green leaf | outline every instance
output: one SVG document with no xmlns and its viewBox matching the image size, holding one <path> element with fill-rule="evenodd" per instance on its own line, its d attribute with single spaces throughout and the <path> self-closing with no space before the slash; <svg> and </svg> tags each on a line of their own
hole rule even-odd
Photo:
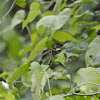
<svg viewBox="0 0 100 100">
<path fill-rule="evenodd" d="M 6 80 L 7 77 L 9 77 L 7 76 L 13 72 L 4 72 L 0 74 L 0 78 L 2 78 Z"/>
<path fill-rule="evenodd" d="M 95 64 L 94 60 L 95 62 L 96 61 L 96 63 L 96 64 L 100 64 L 100 61 L 98 60 L 97 61 L 95 59 L 97 59 L 97 58 L 100 59 L 99 56 L 100 58 L 99 54 L 100 56 L 100 36 L 98 36 L 95 38 L 94 39 L 90 44 L 88 47 L 85 57 L 85 61 L 87 68 L 89 66 L 94 62 Z M 93 65 L 94 65 L 94 64 L 93 63 Z"/>
<path fill-rule="evenodd" d="M 8 92 L 6 95 L 7 95 L 6 98 L 6 100 L 14 100 L 15 98 L 15 96 L 11 93 Z"/>
<path fill-rule="evenodd" d="M 57 0 L 56 3 L 56 4 L 53 10 L 56 14 L 58 13 L 60 6 L 63 0 Z"/>
<path fill-rule="evenodd" d="M 24 22 L 23 23 L 22 28 L 24 29 L 27 25 L 29 23 L 33 21 L 37 16 L 38 14 L 39 16 L 40 11 L 39 13 L 40 8 L 40 4 L 37 2 L 33 2 L 32 4 L 31 2 L 30 9 L 28 16 Z"/>
<path fill-rule="evenodd" d="M 53 75 L 53 70 L 51 70 L 50 68 L 48 69 L 49 65 L 43 65 L 43 64 L 41 66 L 44 71 L 46 71 L 47 74 L 49 79 Z M 48 70 L 47 69 L 48 69 Z M 46 70 L 47 70 L 47 71 Z"/>
<path fill-rule="evenodd" d="M 66 32 L 56 31 L 53 36 L 53 40 L 54 39 L 59 42 L 60 42 L 73 41 L 78 42 L 77 39 L 76 39 L 68 32 Z"/>
<path fill-rule="evenodd" d="M 14 71 L 14 72 L 11 78 L 9 78 L 9 82 L 13 82 L 18 79 L 24 74 L 30 70 L 28 69 L 30 65 L 29 64 L 25 64 L 23 65 Z"/>
<path fill-rule="evenodd" d="M 25 48 L 20 51 L 19 54 L 21 56 L 32 50 L 33 50 L 34 46 L 34 43 L 30 44 L 32 45 L 29 45 Z"/>
<path fill-rule="evenodd" d="M 58 95 L 53 95 L 55 96 L 51 96 L 50 95 L 49 100 L 66 100 L 62 97 L 64 96 Z"/>
<path fill-rule="evenodd" d="M 68 77 L 67 76 L 63 76 L 61 72 L 59 72 L 55 71 L 57 72 L 52 72 L 53 78 L 56 79 L 68 79 Z"/>
<path fill-rule="evenodd" d="M 65 52 L 67 56 L 67 58 L 74 57 L 79 57 L 79 55 L 74 53 L 69 52 Z"/>
<path fill-rule="evenodd" d="M 41 72 L 41 73 L 37 74 L 34 76 L 34 74 L 33 74 L 34 77 L 32 77 L 32 80 L 35 77 L 36 78 L 36 84 L 34 84 L 34 81 L 32 82 L 32 87 L 33 87 L 33 89 L 31 89 L 35 91 L 34 94 L 32 96 L 34 100 L 40 100 L 41 97 L 40 97 L 40 92 L 41 92 L 41 82 L 42 82 L 43 77 L 45 74 L 44 72 Z M 36 89 L 34 87 L 36 87 Z M 35 86 L 34 86 L 35 85 Z M 35 90 L 34 89 L 35 89 Z"/>
<path fill-rule="evenodd" d="M 28 59 L 28 63 L 33 60 L 37 57 L 38 53 L 46 47 L 46 44 L 48 37 L 47 37 L 42 40 L 36 45 L 34 49 L 31 53 Z"/>
<path fill-rule="evenodd" d="M 92 100 L 92 97 L 90 96 L 85 97 L 83 96 L 76 96 L 76 100 Z"/>
<path fill-rule="evenodd" d="M 46 44 L 47 44 L 47 46 L 49 49 L 52 48 L 53 40 L 52 41 L 52 36 L 49 36 Z"/>
<path fill-rule="evenodd" d="M 76 4 L 88 2 L 94 1 L 96 4 L 96 1 L 94 0 L 76 0 L 75 2 L 69 5 L 70 7 L 75 5 Z"/>
<path fill-rule="evenodd" d="M 43 71 L 39 63 L 37 62 L 32 62 L 31 65 L 32 66 L 28 68 L 31 69 L 26 75 L 25 77 L 25 81 L 28 83 L 31 83 L 31 79 L 33 74 L 37 74 Z"/>
<path fill-rule="evenodd" d="M 57 61 L 58 61 L 64 65 L 65 64 L 66 56 L 65 58 L 64 53 L 60 52 L 62 53 L 57 54 Z"/>
<path fill-rule="evenodd" d="M 16 4 L 21 7 L 24 8 L 25 8 L 26 4 L 25 1 L 27 0 L 16 0 Z"/>
<path fill-rule="evenodd" d="M 12 20 L 10 25 L 5 28 L 2 32 L 6 32 L 13 29 L 14 27 L 22 22 L 23 22 L 23 21 L 25 17 L 25 11 L 24 10 L 20 10 L 18 11 L 17 11 Z"/>
<path fill-rule="evenodd" d="M 90 25 L 94 25 L 99 23 L 95 21 L 93 22 L 82 21 L 78 21 L 79 24 Z"/>
<path fill-rule="evenodd" d="M 100 30 L 100 25 L 97 25 L 92 28 L 93 29 L 97 30 L 96 31 Z"/>
<path fill-rule="evenodd" d="M 15 96 L 11 93 L 9 92 L 11 91 L 8 91 L 3 87 L 1 83 L 0 84 L 0 97 L 4 97 L 5 99 L 3 100 L 14 100 L 15 98 Z"/>
<path fill-rule="evenodd" d="M 44 91 L 43 90 L 45 85 L 47 81 L 48 76 L 47 73 L 45 73 L 41 81 L 41 89 L 43 93 Z"/>
<path fill-rule="evenodd" d="M 44 29 L 47 28 L 48 29 L 49 28 L 51 30 L 52 34 L 58 29 L 59 29 L 64 26 L 64 25 L 68 19 L 69 19 L 71 14 L 70 13 L 70 9 L 69 8 L 65 8 L 64 10 L 57 15 L 44 16 L 44 17 L 37 22 L 36 27 L 39 31 L 39 29 L 42 25 Z M 49 34 L 47 33 L 49 32 L 45 33 L 45 34 Z M 41 34 L 41 33 L 40 32 L 40 34 Z"/>
<path fill-rule="evenodd" d="M 20 36 L 13 30 L 8 32 L 7 32 L 3 34 L 1 35 L 3 35 L 3 39 L 7 42 L 8 51 L 7 51 L 9 55 L 15 59 L 15 60 L 19 61 L 21 58 L 21 56 L 19 56 L 19 51 L 22 49 L 23 45 L 21 39 L 20 41 Z M 12 61 L 11 63 L 13 63 Z M 12 41 L 13 41 L 13 42 L 12 43 Z"/>
<path fill-rule="evenodd" d="M 100 68 L 93 68 L 89 67 L 87 68 L 81 68 L 77 73 L 75 79 L 75 81 L 77 84 L 78 85 L 85 83 L 89 83 L 88 82 L 100 84 L 100 71 L 99 73 Z M 80 89 L 81 91 L 86 92 L 93 92 L 93 88 L 97 88 L 99 86 L 92 84 L 87 84 L 80 87 Z"/>
<path fill-rule="evenodd" d="M 65 100 L 74 100 L 72 98 L 66 97 L 65 96 Z M 76 98 L 76 100 L 77 100 L 77 99 Z M 81 98 L 81 100 L 82 100 L 82 99 Z"/>
<path fill-rule="evenodd" d="M 31 35 L 31 39 L 33 43 L 20 51 L 19 54 L 21 56 L 34 49 L 34 48 L 40 39 L 38 35 L 36 34 L 38 33 L 34 33 Z"/>
</svg>

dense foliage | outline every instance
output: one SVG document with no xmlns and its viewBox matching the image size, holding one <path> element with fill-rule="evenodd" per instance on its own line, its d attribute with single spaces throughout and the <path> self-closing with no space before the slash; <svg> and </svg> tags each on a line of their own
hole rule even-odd
<svg viewBox="0 0 100 100">
<path fill-rule="evenodd" d="M 4 12 L 2 12 L 3 15 L 0 14 L 0 56 L 0 68 L 1 72 L 0 77 L 0 100 L 99 100 L 100 96 L 100 21 L 100 8 L 98 9 L 100 5 L 100 1 L 98 0 L 39 0 L 15 0 L 11 2 L 11 3 Z M 1 0 L 0 4 L 2 9 L 5 4 L 5 1 L 9 3 L 9 0 Z"/>
</svg>

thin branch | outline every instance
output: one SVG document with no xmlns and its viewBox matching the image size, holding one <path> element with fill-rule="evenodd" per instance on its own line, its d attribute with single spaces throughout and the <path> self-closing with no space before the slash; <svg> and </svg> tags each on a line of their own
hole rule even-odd
<svg viewBox="0 0 100 100">
<path fill-rule="evenodd" d="M 100 86 L 100 84 L 89 82 L 85 83 L 84 83 L 75 87 L 66 94 L 66 96 L 76 95 L 85 96 L 93 95 L 100 94 L 100 92 L 92 93 L 83 94 L 81 93 L 75 93 L 74 91 L 78 88 L 84 85 L 91 84 Z"/>
<path fill-rule="evenodd" d="M 100 93 L 100 92 L 90 93 L 84 94 L 80 93 L 76 93 L 75 92 L 65 95 L 63 95 L 63 97 L 72 96 L 73 95 L 82 96 L 86 96 L 99 95 Z"/>
<path fill-rule="evenodd" d="M 76 91 L 74 90 L 84 85 L 91 84 L 100 86 L 100 84 L 89 82 L 85 83 L 84 83 L 75 87 L 70 91 L 66 94 L 68 94 L 72 93 L 74 91 Z"/>
<path fill-rule="evenodd" d="M 14 1 L 11 6 L 10 8 L 4 16 L 0 18 L 1 19 L 3 19 L 4 21 L 4 19 L 10 12 L 14 6 L 15 2 L 15 0 Z"/>
</svg>

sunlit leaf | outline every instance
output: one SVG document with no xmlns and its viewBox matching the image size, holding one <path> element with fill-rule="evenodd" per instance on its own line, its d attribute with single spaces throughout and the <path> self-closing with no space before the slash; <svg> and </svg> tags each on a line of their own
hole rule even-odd
<svg viewBox="0 0 100 100">
<path fill-rule="evenodd" d="M 64 53 L 60 52 L 62 53 L 57 54 L 57 60 L 64 65 L 65 64 L 66 56 L 65 58 Z"/>
<path fill-rule="evenodd" d="M 26 4 L 25 1 L 27 0 L 16 0 L 16 4 L 21 7 L 24 8 L 25 8 Z"/>
<path fill-rule="evenodd" d="M 73 3 L 69 5 L 72 6 L 76 4 L 88 2 L 94 1 L 96 4 L 96 1 L 94 0 L 77 0 Z"/>
<path fill-rule="evenodd" d="M 42 69 L 39 63 L 37 62 L 32 62 L 30 68 L 29 66 L 30 71 L 26 74 L 25 79 L 25 80 L 27 83 L 31 83 L 31 79 L 33 74 L 37 74 L 43 71 L 42 70 Z"/>
<path fill-rule="evenodd" d="M 39 16 L 40 11 L 39 13 L 40 7 L 40 6 L 38 2 L 33 2 L 32 4 L 31 2 L 30 9 L 28 16 L 25 21 L 24 21 L 22 26 L 24 30 L 24 28 L 28 25 L 27 24 L 33 21 L 37 16 L 38 14 Z"/>
<path fill-rule="evenodd" d="M 70 15 L 70 9 L 69 8 L 65 8 L 64 10 L 57 15 L 52 15 L 46 16 L 41 19 L 37 22 L 36 28 L 39 30 L 39 29 L 42 25 L 44 29 L 47 28 L 49 28 L 53 34 L 58 28 L 59 30 L 62 26 L 63 28 L 63 26 L 70 17 L 71 13 Z M 45 34 L 47 34 L 46 32 Z M 41 34 L 41 33 L 40 32 L 40 34 Z"/>
<path fill-rule="evenodd" d="M 45 73 L 43 72 L 40 73 L 35 75 L 34 78 L 35 76 L 37 81 L 36 84 L 34 84 L 34 80 L 32 84 L 32 85 L 36 85 L 35 86 L 31 86 L 34 87 L 37 86 L 36 87 L 35 91 L 34 89 L 35 93 L 34 92 L 32 96 L 34 100 L 42 100 L 40 99 L 41 97 L 40 95 L 41 91 L 41 82 Z M 33 89 L 32 88 L 32 90 L 33 90 Z"/>
<path fill-rule="evenodd" d="M 24 20 L 25 16 L 25 11 L 24 10 L 21 10 L 17 11 L 12 20 L 10 25 L 5 28 L 2 32 L 6 32 L 13 29 L 15 26 L 19 24 Z"/>
<path fill-rule="evenodd" d="M 72 57 L 79 57 L 79 55 L 74 53 L 69 52 L 65 52 L 67 56 L 67 58 Z"/>
<path fill-rule="evenodd" d="M 7 76 L 13 72 L 4 72 L 0 74 L 0 78 L 7 79 L 5 78 L 9 77 Z"/>
<path fill-rule="evenodd" d="M 72 98 L 66 97 L 65 96 L 65 100 L 74 100 Z M 76 98 L 76 100 L 77 100 L 77 99 Z M 81 98 L 81 100 L 82 100 L 82 99 Z"/>
<path fill-rule="evenodd" d="M 96 58 L 100 59 L 98 58 L 100 54 L 100 36 L 98 36 L 95 38 L 94 39 L 90 44 L 88 47 L 88 49 L 85 56 L 85 60 L 86 66 L 90 66 L 94 61 L 94 59 L 98 59 Z M 98 60 L 98 63 L 96 60 L 96 64 L 99 64 L 100 60 Z"/>
<path fill-rule="evenodd" d="M 15 96 L 11 93 L 10 92 L 10 91 L 5 90 L 5 89 L 0 82 L 0 97 L 5 97 L 5 99 L 3 100 L 14 100 L 15 98 Z"/>
<path fill-rule="evenodd" d="M 54 39 L 59 42 L 60 42 L 73 41 L 78 42 L 77 39 L 76 39 L 68 32 L 66 32 L 56 31 L 53 36 L 53 40 Z"/>
<path fill-rule="evenodd" d="M 33 51 L 31 53 L 28 59 L 28 63 L 29 62 L 33 60 L 37 57 L 38 53 L 46 47 L 46 44 L 48 37 L 45 38 L 38 43 L 35 47 Z"/>
</svg>

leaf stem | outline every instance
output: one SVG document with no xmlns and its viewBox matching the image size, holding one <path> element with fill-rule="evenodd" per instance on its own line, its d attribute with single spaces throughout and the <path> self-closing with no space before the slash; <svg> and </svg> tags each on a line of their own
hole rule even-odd
<svg viewBox="0 0 100 100">
<path fill-rule="evenodd" d="M 26 26 L 26 28 L 29 34 L 29 35 L 31 39 L 31 32 L 28 26 Z"/>
</svg>

